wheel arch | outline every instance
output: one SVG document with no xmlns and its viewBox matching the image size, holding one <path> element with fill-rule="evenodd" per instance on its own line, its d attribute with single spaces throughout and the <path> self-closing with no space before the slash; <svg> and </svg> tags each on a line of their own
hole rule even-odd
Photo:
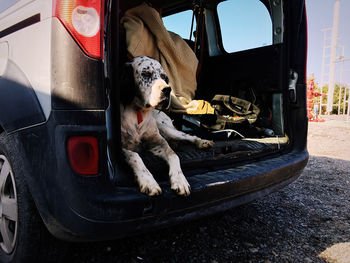
<svg viewBox="0 0 350 263">
<path fill-rule="evenodd" d="M 46 119 L 36 94 L 28 79 L 24 73 L 13 61 L 9 60 L 7 64 L 6 69 L 0 80 L 0 127 L 8 133 L 21 129 L 45 122 Z"/>
</svg>

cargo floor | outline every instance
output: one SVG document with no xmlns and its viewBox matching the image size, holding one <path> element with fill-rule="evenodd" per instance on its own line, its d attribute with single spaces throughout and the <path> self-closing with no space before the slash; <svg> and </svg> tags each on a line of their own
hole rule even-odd
<svg viewBox="0 0 350 263">
<path fill-rule="evenodd" d="M 203 168 L 207 168 L 218 161 L 226 162 L 225 160 L 237 161 L 254 157 L 259 155 L 271 153 L 281 149 L 289 142 L 288 137 L 268 137 L 270 138 L 252 139 L 243 139 L 227 141 L 217 141 L 212 149 L 205 151 L 198 149 L 192 145 L 183 143 L 176 145 L 170 143 L 171 146 L 175 151 L 179 157 L 181 164 L 181 166 L 186 176 L 192 175 L 194 170 Z M 146 166 L 157 179 L 168 179 L 168 166 L 165 161 L 162 160 L 148 152 L 143 152 L 140 154 Z"/>
</svg>

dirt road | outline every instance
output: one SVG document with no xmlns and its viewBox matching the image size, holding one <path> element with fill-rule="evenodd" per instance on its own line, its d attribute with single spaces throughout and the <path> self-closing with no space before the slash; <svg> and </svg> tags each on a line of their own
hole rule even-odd
<svg viewBox="0 0 350 263">
<path fill-rule="evenodd" d="M 265 198 L 229 211 L 210 217 L 145 235 L 112 242 L 105 242 L 97 244 L 73 245 L 68 262 L 208 262 L 212 263 L 223 262 L 334 262 L 350 262 L 350 122 L 335 120 L 329 120 L 324 123 L 310 123 L 308 144 L 311 157 L 309 163 L 301 177 L 295 182 L 284 189 Z"/>
</svg>

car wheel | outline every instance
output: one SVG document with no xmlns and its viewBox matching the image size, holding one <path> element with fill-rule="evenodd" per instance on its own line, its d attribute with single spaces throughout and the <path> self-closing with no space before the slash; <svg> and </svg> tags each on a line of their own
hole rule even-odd
<svg viewBox="0 0 350 263">
<path fill-rule="evenodd" d="M 0 154 L 0 233 L 1 237 L 0 238 L 1 242 L 0 245 L 2 250 L 7 254 L 11 254 L 15 247 L 17 237 L 18 219 L 18 212 L 17 197 L 16 186 L 11 166 L 6 156 Z"/>
<path fill-rule="evenodd" d="M 0 134 L 0 262 L 4 263 L 17 262 L 60 262 L 63 258 L 68 245 L 65 243 L 54 238 L 48 231 L 44 225 L 35 205 L 27 186 L 25 178 L 26 169 L 23 161 L 24 155 L 20 150 L 14 138 L 7 135 L 4 132 Z"/>
</svg>

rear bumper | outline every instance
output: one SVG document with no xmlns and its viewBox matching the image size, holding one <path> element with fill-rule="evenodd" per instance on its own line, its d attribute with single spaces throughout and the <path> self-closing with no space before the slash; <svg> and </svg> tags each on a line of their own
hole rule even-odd
<svg viewBox="0 0 350 263">
<path fill-rule="evenodd" d="M 65 240 L 80 241 L 113 239 L 147 231 L 160 227 L 182 222 L 228 209 L 254 200 L 279 189 L 296 179 L 300 175 L 308 160 L 308 150 L 295 150 L 288 153 L 271 155 L 265 157 L 259 160 L 253 159 L 249 163 L 218 169 L 214 171 L 202 170 L 193 176 L 186 175 L 192 189 L 190 197 L 180 197 L 171 191 L 169 183 L 159 183 L 163 191 L 162 195 L 155 197 L 149 197 L 140 193 L 136 187 L 116 187 L 110 179 L 107 164 L 107 155 L 106 126 L 104 122 L 105 111 L 87 111 L 75 112 L 53 111 L 49 120 L 46 124 L 22 131 L 13 135 L 20 144 L 25 162 L 26 180 L 40 214 L 49 231 L 55 236 Z M 66 144 L 68 136 L 85 135 L 96 136 L 99 142 L 100 156 L 100 173 L 95 176 L 82 176 L 74 173 L 69 164 L 66 151 Z M 80 119 L 85 125 L 76 125 L 76 119 Z M 300 136 L 304 141 L 306 136 Z"/>
<path fill-rule="evenodd" d="M 98 192 L 83 199 L 72 202 L 66 197 L 64 204 L 60 203 L 60 212 L 50 216 L 51 220 L 44 220 L 51 233 L 62 239 L 79 241 L 112 239 L 143 232 L 157 228 L 171 225 L 229 209 L 261 197 L 280 189 L 293 181 L 300 175 L 308 160 L 308 154 L 306 150 L 301 152 L 294 152 L 271 159 L 262 160 L 253 164 L 248 164 L 243 166 L 196 175 L 188 178 L 192 191 L 190 197 L 179 197 L 172 192 L 168 184 L 162 184 L 163 194 L 157 197 L 148 197 L 139 193 L 137 189 L 125 187 L 109 188 L 104 192 Z"/>
</svg>

